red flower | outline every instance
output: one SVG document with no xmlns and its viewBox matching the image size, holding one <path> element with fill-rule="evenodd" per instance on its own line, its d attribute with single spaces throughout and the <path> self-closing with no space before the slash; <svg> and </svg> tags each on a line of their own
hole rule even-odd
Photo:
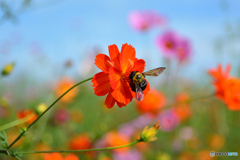
<svg viewBox="0 0 240 160">
<path fill-rule="evenodd" d="M 129 74 L 133 71 L 137 71 L 141 73 L 144 71 L 145 66 L 145 62 L 143 59 L 139 59 L 135 58 L 136 52 L 134 48 L 126 43 L 122 45 L 121 52 L 119 52 L 118 47 L 114 44 L 109 46 L 109 53 L 110 57 L 103 54 L 99 54 L 96 56 L 95 63 L 98 68 L 103 71 L 98 73 L 93 77 L 92 81 L 94 89 L 96 95 L 101 96 L 108 94 L 104 104 L 109 108 L 112 108 L 116 102 L 119 107 L 125 106 L 130 103 L 133 97 L 135 97 L 135 92 L 132 91 L 129 84 L 130 83 Z M 147 88 L 142 92 L 145 94 L 151 89 L 147 81 Z"/>
<path fill-rule="evenodd" d="M 222 67 L 220 64 L 217 69 L 213 69 L 209 70 L 209 74 L 214 78 L 213 84 L 215 88 L 216 92 L 216 96 L 220 99 L 224 101 L 230 110 L 240 110 L 240 79 L 234 77 L 230 77 L 229 74 L 231 65 L 227 65 L 227 68 L 225 72 L 222 71 Z"/>
</svg>

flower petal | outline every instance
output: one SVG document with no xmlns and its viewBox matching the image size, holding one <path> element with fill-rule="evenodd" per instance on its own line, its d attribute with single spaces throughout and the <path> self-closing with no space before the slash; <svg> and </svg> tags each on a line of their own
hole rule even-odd
<svg viewBox="0 0 240 160">
<path fill-rule="evenodd" d="M 122 103 L 118 102 L 116 102 L 119 108 L 123 107 L 124 106 L 125 108 L 126 105 Z"/>
<path fill-rule="evenodd" d="M 110 67 L 109 72 L 109 74 L 110 84 L 113 90 L 115 90 L 120 84 L 121 74 L 118 70 L 113 67 Z"/>
<path fill-rule="evenodd" d="M 136 52 L 134 48 L 130 45 L 128 45 L 127 43 L 123 45 L 121 49 L 120 59 L 122 71 L 123 74 L 127 72 L 128 70 L 133 68 L 133 63 L 135 60 Z"/>
<path fill-rule="evenodd" d="M 109 54 L 112 61 L 114 65 L 114 66 L 117 70 L 121 71 L 120 63 L 119 58 L 120 53 L 117 46 L 114 44 L 112 45 L 111 45 L 107 48 L 109 48 Z"/>
<path fill-rule="evenodd" d="M 133 71 L 137 71 L 141 73 L 144 71 L 145 67 L 145 61 L 143 59 L 139 59 L 135 58 L 134 66 L 132 70 Z"/>
<path fill-rule="evenodd" d="M 105 103 L 105 104 L 108 109 L 112 108 L 114 105 L 116 101 L 115 100 L 111 94 L 110 92 L 106 98 Z"/>
<path fill-rule="evenodd" d="M 130 88 L 124 81 L 120 80 L 120 84 L 117 87 L 112 93 L 112 95 L 115 99 L 117 101 L 124 104 L 125 105 L 126 105 L 131 102 L 132 98 L 133 98 L 130 90 L 131 90 Z"/>
<path fill-rule="evenodd" d="M 145 96 L 150 90 L 150 85 L 147 80 L 147 86 L 143 92 Z"/>
<path fill-rule="evenodd" d="M 111 86 L 109 80 L 108 74 L 103 72 L 98 72 L 100 73 L 95 74 L 92 80 L 93 85 L 92 85 L 94 88 L 95 94 L 98 96 L 103 96 L 110 92 L 111 88 Z"/>
<path fill-rule="evenodd" d="M 96 66 L 103 71 L 103 72 L 108 73 L 108 71 L 111 66 L 111 61 L 109 57 L 107 55 L 103 54 L 98 54 L 96 57 L 95 62 Z"/>
</svg>

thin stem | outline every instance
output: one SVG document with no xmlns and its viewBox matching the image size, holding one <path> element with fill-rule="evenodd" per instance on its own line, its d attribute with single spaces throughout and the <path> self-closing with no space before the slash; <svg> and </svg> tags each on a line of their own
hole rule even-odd
<svg viewBox="0 0 240 160">
<path fill-rule="evenodd" d="M 43 153 L 51 153 L 55 152 L 62 153 L 72 153 L 81 152 L 96 151 L 109 150 L 121 148 L 128 147 L 137 143 L 141 142 L 141 140 L 137 140 L 133 142 L 126 145 L 118 146 L 114 147 L 100 148 L 93 149 L 77 150 L 60 150 L 44 151 L 36 151 L 20 152 L 16 152 L 16 154 L 28 154 Z"/>
<path fill-rule="evenodd" d="M 191 102 L 199 100 L 211 98 L 215 96 L 214 94 L 212 94 L 205 96 L 201 97 L 193 98 L 187 101 L 187 102 Z"/>
<path fill-rule="evenodd" d="M 7 149 L 9 149 L 23 136 L 36 122 L 49 110 L 65 95 L 74 88 L 79 85 L 92 79 L 94 77 L 90 77 L 92 78 L 89 78 L 78 83 L 73 86 L 64 93 L 49 106 L 42 114 L 38 116 L 38 118 L 27 127 L 25 131 L 24 131 L 10 144 Z"/>
<path fill-rule="evenodd" d="M 11 122 L 3 125 L 1 126 L 0 127 L 0 132 L 7 129 L 15 126 L 26 122 L 30 119 L 32 118 L 33 114 L 29 115 L 25 117 Z"/>
<path fill-rule="evenodd" d="M 169 107 L 176 105 L 180 105 L 186 103 L 190 103 L 196 101 L 205 99 L 214 97 L 214 94 L 212 94 L 205 96 L 201 97 L 193 98 L 189 100 L 181 102 L 176 103 L 172 103 L 166 106 Z"/>
</svg>

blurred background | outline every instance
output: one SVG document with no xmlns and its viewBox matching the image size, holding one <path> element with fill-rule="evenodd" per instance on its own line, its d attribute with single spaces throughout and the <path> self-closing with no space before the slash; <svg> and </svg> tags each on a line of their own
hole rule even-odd
<svg viewBox="0 0 240 160">
<path fill-rule="evenodd" d="M 74 90 L 60 102 L 30 130 L 28 136 L 14 146 L 21 150 L 82 149 L 124 144 L 135 139 L 140 131 L 147 125 L 151 125 L 159 119 L 162 127 L 157 141 L 149 144 L 144 144 L 123 150 L 100 152 L 76 155 L 81 159 L 98 159 L 105 160 L 109 159 L 120 160 L 125 158 L 132 160 L 156 159 L 160 160 L 183 159 L 226 159 L 226 157 L 210 157 L 210 151 L 236 152 L 240 153 L 239 142 L 239 113 L 228 109 L 225 104 L 215 97 L 202 99 L 200 98 L 213 95 L 215 91 L 211 83 L 211 78 L 208 74 L 209 69 L 216 68 L 218 64 L 225 66 L 231 63 L 231 76 L 240 77 L 240 1 L 234 0 L 218 0 L 212 1 L 202 0 L 134 1 L 117 1 L 103 0 L 99 1 L 55 0 L 0 0 L 0 69 L 4 68 L 8 63 L 14 63 L 14 70 L 7 76 L 0 76 L 0 130 L 6 130 L 10 143 L 18 134 L 18 127 L 27 126 L 33 118 L 65 91 L 77 82 L 88 78 L 100 71 L 94 64 L 95 56 L 100 53 L 108 55 L 108 45 L 116 44 L 120 49 L 123 43 L 131 44 L 136 49 L 136 57 L 146 60 L 146 70 L 162 66 L 167 68 L 159 78 L 148 78 L 153 91 L 150 98 L 143 103 L 132 102 L 122 109 L 115 106 L 110 110 L 104 105 L 105 97 L 97 97 L 94 93 L 91 82 L 87 82 Z M 16 120 L 24 120 L 20 124 L 13 127 L 7 127 L 3 125 Z M 27 159 L 47 159 L 42 155 L 30 155 Z M 9 157 L 0 155 L 1 160 Z M 172 111 L 178 105 L 178 109 Z M 33 115 L 29 119 L 28 115 Z"/>
</svg>

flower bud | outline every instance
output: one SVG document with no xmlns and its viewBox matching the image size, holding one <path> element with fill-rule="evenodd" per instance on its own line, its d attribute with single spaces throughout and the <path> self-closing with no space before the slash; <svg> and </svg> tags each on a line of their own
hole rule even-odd
<svg viewBox="0 0 240 160">
<path fill-rule="evenodd" d="M 156 135 L 159 128 L 160 128 L 159 123 L 158 121 L 157 123 L 155 123 L 153 127 L 149 128 L 147 127 L 149 126 L 146 126 L 140 135 L 140 141 L 148 142 L 151 141 L 156 141 L 157 139 L 158 138 L 154 136 Z"/>
<path fill-rule="evenodd" d="M 16 63 L 10 63 L 8 64 L 3 68 L 2 72 L 2 76 L 4 76 L 8 75 L 13 71 L 15 64 Z"/>
<path fill-rule="evenodd" d="M 42 103 L 40 103 L 37 108 L 37 111 L 36 111 L 38 115 L 42 114 L 47 108 L 46 104 Z"/>
</svg>

